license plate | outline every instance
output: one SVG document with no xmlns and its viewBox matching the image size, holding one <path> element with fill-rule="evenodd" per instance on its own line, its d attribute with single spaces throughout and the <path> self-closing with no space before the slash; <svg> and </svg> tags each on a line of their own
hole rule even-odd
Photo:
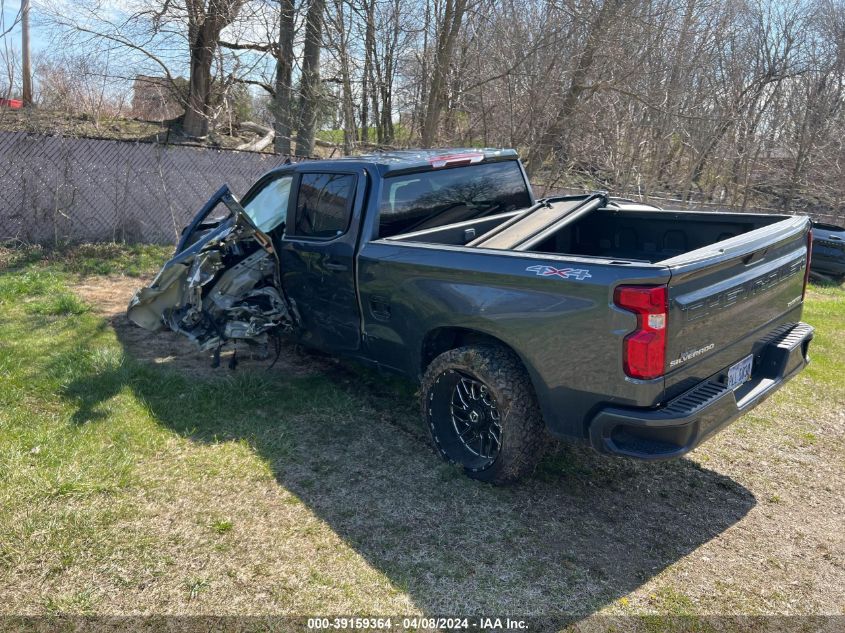
<svg viewBox="0 0 845 633">
<path fill-rule="evenodd" d="M 753 355 L 750 355 L 729 368 L 727 387 L 732 390 L 737 388 L 747 381 L 751 378 L 753 363 Z"/>
</svg>

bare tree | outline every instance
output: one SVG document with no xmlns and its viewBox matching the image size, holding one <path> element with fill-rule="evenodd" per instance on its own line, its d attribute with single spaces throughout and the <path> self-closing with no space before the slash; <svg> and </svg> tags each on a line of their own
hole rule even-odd
<svg viewBox="0 0 845 633">
<path fill-rule="evenodd" d="M 322 44 L 322 32 L 325 9 L 325 0 L 310 0 L 306 20 L 305 37 L 299 99 L 299 124 L 297 128 L 296 145 L 296 156 L 310 156 L 313 151 L 319 107 L 319 100 L 321 96 L 320 63 L 320 55 Z"/>
<path fill-rule="evenodd" d="M 101 0 L 79 0 L 73 12 L 67 11 L 65 3 L 58 0 L 46 0 L 42 6 L 42 12 L 51 25 L 58 28 L 66 37 L 66 46 L 86 49 L 108 47 L 119 49 L 130 56 L 126 59 L 127 72 L 134 61 L 146 62 L 170 80 L 175 80 L 171 69 L 187 66 L 189 74 L 187 93 L 184 97 L 185 113 L 182 127 L 189 136 L 202 137 L 207 134 L 212 116 L 214 79 L 213 67 L 218 58 L 222 31 L 236 20 L 239 12 L 248 0 L 143 0 L 126 8 L 116 8 Z"/>
<path fill-rule="evenodd" d="M 350 35 L 353 31 L 354 25 L 355 12 L 347 9 L 347 0 L 333 0 L 332 8 L 329 14 L 329 20 L 327 36 L 331 50 L 335 56 L 335 60 L 339 74 L 338 82 L 340 86 L 340 112 L 343 128 L 343 152 L 347 155 L 353 151 L 357 138 L 357 133 L 355 111 L 355 96 L 352 83 L 353 65 Z"/>
<path fill-rule="evenodd" d="M 376 42 L 375 33 L 375 0 L 361 0 L 364 23 L 364 63 L 361 76 L 362 86 L 360 104 L 360 117 L 361 141 L 365 143 L 369 141 L 370 108 L 372 102 L 373 112 L 378 112 L 378 103 L 375 97 L 374 85 L 375 81 L 373 70 L 373 60 Z"/>
<path fill-rule="evenodd" d="M 38 83 L 38 102 L 45 110 L 74 115 L 82 115 L 93 122 L 95 129 L 99 129 L 103 117 L 123 114 L 127 100 L 128 89 L 124 82 L 112 80 L 109 72 L 112 62 L 112 53 L 108 50 L 101 52 L 95 51 L 76 53 L 42 53 L 37 56 L 34 66 L 34 76 Z"/>
<path fill-rule="evenodd" d="M 186 112 L 183 122 L 183 129 L 189 135 L 198 137 L 205 136 L 208 132 L 211 104 L 212 82 L 212 66 L 219 43 L 222 30 L 234 21 L 245 0 L 207 0 L 184 0 L 187 19 L 187 30 L 190 59 L 189 89 Z M 170 2 L 166 1 L 161 11 L 153 19 L 167 11 Z"/>
<path fill-rule="evenodd" d="M 289 153 L 295 136 L 297 154 L 314 154 L 325 142 L 315 143 L 316 130 L 325 124 L 343 132 L 344 152 L 377 144 L 514 146 L 525 157 L 533 180 L 542 187 L 580 189 L 603 187 L 629 195 L 745 208 L 778 205 L 791 210 L 825 209 L 836 213 L 845 203 L 845 7 L 841 0 L 333 0 L 134 0 L 107 11 L 104 0 L 80 0 L 71 17 L 55 9 L 52 21 L 75 47 L 115 47 L 126 53 L 125 75 L 133 63 L 176 81 L 177 69 L 190 68 L 190 90 L 185 92 L 185 131 L 200 135 L 215 114 L 215 98 L 241 84 L 266 92 L 274 126 L 276 151 Z M 19 83 L 19 61 L 5 49 L 8 84 Z M 40 0 L 61 7 L 65 0 Z"/>
<path fill-rule="evenodd" d="M 373 117 L 376 123 L 378 144 L 392 144 L 395 139 L 394 116 L 394 98 L 400 59 L 410 47 L 412 33 L 404 23 L 407 9 L 402 0 L 386 0 L 383 4 L 375 5 L 374 30 L 381 34 L 381 38 L 374 38 L 371 42 L 372 93 Z"/>
<path fill-rule="evenodd" d="M 277 152 L 284 154 L 291 154 L 291 140 L 294 125 L 292 79 L 294 59 L 294 41 L 296 12 L 293 0 L 280 0 L 280 14 L 278 48 L 276 59 L 276 67 L 275 90 L 272 109 L 275 120 L 275 148 Z"/>
<path fill-rule="evenodd" d="M 20 13 L 21 17 L 21 47 L 22 61 L 21 65 L 22 83 L 22 99 L 25 106 L 31 106 L 33 101 L 32 88 L 32 73 L 30 49 L 30 21 L 29 17 L 30 9 L 30 4 L 29 0 L 22 0 Z"/>
<path fill-rule="evenodd" d="M 2 65 L 2 83 L 0 83 L 0 96 L 7 99 L 11 97 L 15 89 L 17 77 L 17 51 L 9 36 L 21 21 L 22 16 L 22 12 L 18 11 L 11 20 L 7 20 L 6 13 L 5 0 L 0 0 L 0 41 L 2 41 L 2 46 L 0 49 L 0 65 Z"/>
<path fill-rule="evenodd" d="M 436 139 L 441 115 L 446 105 L 445 86 L 451 60 L 468 4 L 468 0 L 445 0 L 443 10 L 437 24 L 437 32 L 433 65 L 431 71 L 431 81 L 428 87 L 424 118 L 421 133 L 421 142 L 424 147 L 431 147 Z"/>
</svg>

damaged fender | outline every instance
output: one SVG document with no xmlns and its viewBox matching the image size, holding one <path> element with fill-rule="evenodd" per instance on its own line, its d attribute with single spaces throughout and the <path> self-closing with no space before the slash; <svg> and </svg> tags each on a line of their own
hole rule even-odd
<svg viewBox="0 0 845 633">
<path fill-rule="evenodd" d="M 269 333 L 291 330 L 296 324 L 295 310 L 280 286 L 279 261 L 270 237 L 256 228 L 227 187 L 222 187 L 202 209 L 183 234 L 175 255 L 163 267 L 150 286 L 139 290 L 128 304 L 127 315 L 132 322 L 151 331 L 158 331 L 166 327 L 186 336 L 204 350 L 215 348 L 234 340 L 263 343 Z M 231 211 L 232 215 L 210 226 L 202 223 L 213 208 L 221 202 Z"/>
</svg>

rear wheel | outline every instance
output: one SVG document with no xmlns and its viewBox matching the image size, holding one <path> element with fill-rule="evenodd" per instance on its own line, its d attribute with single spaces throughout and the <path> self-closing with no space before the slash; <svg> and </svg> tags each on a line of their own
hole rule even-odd
<svg viewBox="0 0 845 633">
<path fill-rule="evenodd" d="M 429 366 L 423 379 L 421 391 L 421 409 L 436 448 L 443 458 L 462 467 L 470 477 L 497 484 L 512 482 L 531 473 L 541 457 L 543 441 L 543 421 L 530 380 L 519 359 L 507 349 L 490 346 L 473 346 L 450 350 L 437 357 Z"/>
</svg>

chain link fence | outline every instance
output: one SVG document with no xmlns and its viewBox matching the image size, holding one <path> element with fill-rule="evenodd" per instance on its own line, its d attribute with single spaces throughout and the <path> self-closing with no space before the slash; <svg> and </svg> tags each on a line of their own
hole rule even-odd
<svg viewBox="0 0 845 633">
<path fill-rule="evenodd" d="M 0 132 L 0 240 L 48 244 L 107 241 L 158 243 L 173 243 L 182 227 L 223 183 L 227 183 L 236 195 L 242 195 L 260 175 L 284 163 L 287 156 L 198 147 L 39 135 L 25 132 Z"/>
<path fill-rule="evenodd" d="M 241 196 L 260 175 L 284 163 L 288 156 L 190 146 L 53 136 L 23 132 L 0 131 L 0 242 L 14 241 L 48 244 L 112 241 L 136 243 L 173 243 L 181 229 L 214 192 L 224 183 Z M 685 208 L 726 209 L 716 204 L 689 202 L 653 195 L 645 200 L 667 208 Z M 568 189 L 534 184 L 537 196 L 576 192 Z M 817 220 L 841 222 L 841 217 L 813 214 Z M 752 211 L 783 213 L 780 209 L 748 209 Z"/>
</svg>

